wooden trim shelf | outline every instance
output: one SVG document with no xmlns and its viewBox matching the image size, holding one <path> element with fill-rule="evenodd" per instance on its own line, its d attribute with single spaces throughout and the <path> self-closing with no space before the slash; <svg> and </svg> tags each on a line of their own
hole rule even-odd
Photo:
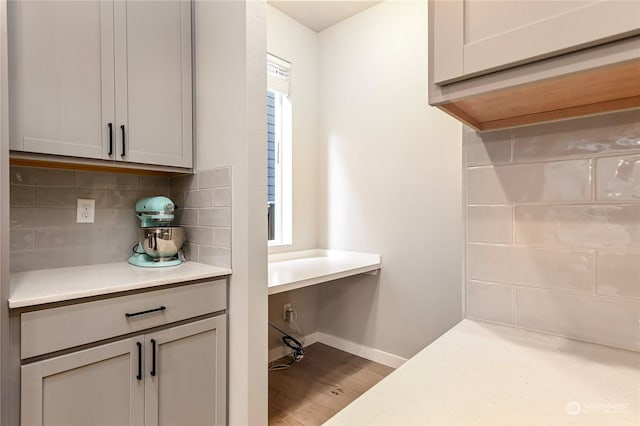
<svg viewBox="0 0 640 426">
<path fill-rule="evenodd" d="M 640 108 L 640 58 L 631 61 L 567 75 L 560 77 L 477 95 L 438 105 L 440 109 L 479 131 L 485 131 L 577 117 L 629 109 Z"/>
<path fill-rule="evenodd" d="M 146 176 L 159 176 L 168 177 L 192 173 L 192 169 L 176 170 L 153 170 L 146 167 L 156 167 L 154 166 L 134 165 L 121 163 L 117 166 L 106 165 L 96 163 L 100 160 L 91 163 L 92 160 L 68 160 L 62 161 L 59 159 L 51 160 L 53 159 L 24 158 L 12 152 L 9 162 L 11 166 L 17 166 L 47 168 L 79 171 L 100 172 L 141 175 Z"/>
</svg>

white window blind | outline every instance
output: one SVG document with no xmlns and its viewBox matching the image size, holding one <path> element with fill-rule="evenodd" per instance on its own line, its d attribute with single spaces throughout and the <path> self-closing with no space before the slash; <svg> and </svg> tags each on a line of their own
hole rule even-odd
<svg viewBox="0 0 640 426">
<path fill-rule="evenodd" d="M 267 84 L 269 90 L 278 92 L 288 97 L 289 96 L 290 80 L 290 63 L 282 59 L 268 53 L 267 58 Z"/>
</svg>

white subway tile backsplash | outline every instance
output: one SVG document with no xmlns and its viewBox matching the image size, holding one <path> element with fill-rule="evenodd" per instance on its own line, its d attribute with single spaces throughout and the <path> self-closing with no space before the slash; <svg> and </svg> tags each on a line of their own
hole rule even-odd
<svg viewBox="0 0 640 426">
<path fill-rule="evenodd" d="M 28 250 L 34 248 L 34 239 L 35 239 L 33 230 L 23 230 L 13 229 L 10 233 L 10 251 L 21 250 Z"/>
<path fill-rule="evenodd" d="M 231 246 L 231 232 L 230 228 L 213 228 L 213 239 L 214 245 L 221 247 L 225 247 L 230 248 Z"/>
<path fill-rule="evenodd" d="M 77 171 L 75 174 L 75 187 L 78 188 L 104 189 L 121 190 L 139 190 L 139 176 L 126 174 L 114 173 L 86 172 Z"/>
<path fill-rule="evenodd" d="M 198 188 L 203 189 L 212 188 L 227 187 L 231 185 L 231 175 L 229 167 L 220 168 L 199 172 L 197 175 L 197 182 Z"/>
<path fill-rule="evenodd" d="M 137 200 L 144 197 L 169 193 L 170 183 L 168 177 L 142 176 L 125 174 L 86 172 L 25 167 L 11 167 L 10 208 L 11 222 L 10 254 L 11 272 L 120 261 L 125 261 L 131 254 L 133 246 L 136 242 L 139 223 L 136 217 L 134 207 Z M 75 224 L 77 198 L 95 199 L 96 203 L 96 224 Z"/>
<path fill-rule="evenodd" d="M 10 268 L 11 272 L 20 272 L 32 270 L 47 269 L 74 266 L 75 258 L 69 251 L 69 249 L 53 249 L 49 250 L 40 250 L 18 251 L 12 252 L 10 258 Z"/>
<path fill-rule="evenodd" d="M 212 205 L 216 207 L 231 207 L 231 190 L 230 186 L 225 188 L 217 188 L 213 189 L 213 200 Z"/>
<path fill-rule="evenodd" d="M 229 208 L 204 208 L 198 210 L 198 223 L 200 226 L 223 227 L 229 227 L 231 223 L 231 212 Z"/>
<path fill-rule="evenodd" d="M 492 165 L 508 163 L 511 161 L 511 150 L 512 130 L 490 132 L 481 134 L 471 131 L 463 133 L 466 141 L 467 166 Z"/>
<path fill-rule="evenodd" d="M 626 252 L 597 252 L 597 284 L 598 294 L 606 296 L 630 298 L 640 299 L 640 253 Z"/>
<path fill-rule="evenodd" d="M 139 226 L 140 222 L 137 217 L 134 209 L 97 209 L 95 215 L 95 224 L 100 225 L 114 227 L 135 227 Z M 73 210 L 74 216 L 74 222 L 75 220 L 75 209 Z"/>
<path fill-rule="evenodd" d="M 591 200 L 591 160 L 572 160 L 555 162 L 479 167 L 469 168 L 467 178 L 467 203 L 472 204 L 548 203 L 560 203 L 587 202 Z"/>
<path fill-rule="evenodd" d="M 26 185 L 41 186 L 64 187 L 68 187 L 70 188 L 74 186 L 74 172 L 67 170 L 50 169 L 26 167 L 16 167 L 12 166 L 10 169 L 10 181 L 12 185 Z"/>
<path fill-rule="evenodd" d="M 594 296 L 561 293 L 528 288 L 516 288 L 516 322 L 519 327 L 548 332 L 555 334 L 582 339 L 598 343 L 636 350 L 640 350 L 640 302 L 634 301 L 613 300 Z"/>
<path fill-rule="evenodd" d="M 640 205 L 609 204 L 605 205 L 553 206 L 516 206 L 515 214 L 516 220 L 516 243 L 539 246 L 593 248 L 640 249 Z"/>
<path fill-rule="evenodd" d="M 138 176 L 139 184 L 139 189 L 154 195 L 168 195 L 169 190 L 170 186 L 170 181 L 169 177 L 159 176 Z"/>
<path fill-rule="evenodd" d="M 132 190 L 115 190 L 111 192 L 110 201 L 108 207 L 115 208 L 120 208 L 135 209 L 136 202 L 140 199 L 148 196 L 148 193 L 144 193 L 140 191 Z"/>
<path fill-rule="evenodd" d="M 599 202 L 640 202 L 640 155 L 628 156 L 600 158 L 596 160 L 596 200 Z"/>
<path fill-rule="evenodd" d="M 188 209 L 178 208 L 175 213 L 175 219 L 176 223 L 184 226 L 197 225 L 198 218 L 197 217 L 198 209 Z"/>
<path fill-rule="evenodd" d="M 640 187 L 640 109 L 624 112 L 524 127 L 502 132 L 465 133 L 464 141 L 467 154 L 467 315 L 474 318 L 509 324 L 508 296 L 515 293 L 515 326 L 538 330 L 640 351 Z M 511 158 L 507 160 L 509 132 L 511 132 Z"/>
<path fill-rule="evenodd" d="M 177 223 L 185 227 L 186 231 L 187 244 L 182 248 L 187 259 L 223 267 L 230 267 L 231 263 L 231 187 L 230 167 L 223 168 L 201 171 L 194 175 L 172 178 L 170 182 L 172 196 L 179 206 L 181 202 L 185 208 L 178 209 L 176 216 Z"/>
<path fill-rule="evenodd" d="M 60 208 L 26 208 L 21 207 L 17 208 L 12 208 L 10 212 L 10 228 L 23 228 L 27 229 L 53 227 L 58 227 L 71 225 L 75 222 L 76 214 L 76 209 Z"/>
<path fill-rule="evenodd" d="M 550 288 L 589 293 L 595 293 L 595 255 L 594 251 L 576 250 L 563 250 L 547 248 L 537 248 L 517 246 L 468 243 L 467 249 L 467 273 L 470 280 L 545 288 Z"/>
<path fill-rule="evenodd" d="M 186 192 L 185 195 L 184 208 L 193 208 L 212 207 L 213 190 L 192 190 Z"/>
<path fill-rule="evenodd" d="M 512 325 L 515 323 L 514 313 L 515 293 L 515 288 L 511 286 L 505 285 L 485 283 L 476 281 L 467 281 L 467 315 L 471 318 L 484 320 Z"/>
<path fill-rule="evenodd" d="M 213 245 L 213 228 L 207 227 L 185 227 L 185 233 L 186 241 L 192 244 L 205 245 Z"/>
<path fill-rule="evenodd" d="M 189 261 L 199 262 L 198 251 L 198 246 L 189 243 L 185 243 L 182 248 L 183 254 L 184 255 L 186 260 Z"/>
<path fill-rule="evenodd" d="M 467 207 L 467 241 L 474 242 L 511 243 L 513 238 L 512 233 L 512 219 L 513 211 L 511 206 L 507 205 L 475 205 Z"/>
<path fill-rule="evenodd" d="M 84 248 L 92 246 L 102 246 L 104 247 L 109 245 L 109 232 L 108 228 L 86 224 L 82 227 L 45 228 L 35 230 L 34 234 L 35 238 L 34 246 L 38 249 L 57 248 L 76 248 L 80 247 Z"/>
<path fill-rule="evenodd" d="M 199 248 L 199 262 L 212 265 L 229 268 L 231 267 L 231 250 L 228 248 L 216 247 L 200 245 Z"/>
<path fill-rule="evenodd" d="M 35 204 L 35 191 L 33 187 L 27 186 L 11 186 L 10 191 L 10 207 L 33 207 Z"/>
<path fill-rule="evenodd" d="M 562 121 L 543 125 L 525 127 L 514 129 L 514 155 L 516 161 L 534 161 L 573 157 L 590 157 L 598 155 L 640 150 L 640 109 L 623 112 L 579 119 Z"/>
</svg>

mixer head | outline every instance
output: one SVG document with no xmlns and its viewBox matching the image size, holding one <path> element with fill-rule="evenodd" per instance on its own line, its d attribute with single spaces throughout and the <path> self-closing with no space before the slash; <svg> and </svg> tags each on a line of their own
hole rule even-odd
<svg viewBox="0 0 640 426">
<path fill-rule="evenodd" d="M 154 196 L 138 200 L 136 204 L 136 213 L 141 222 L 141 227 L 145 228 L 150 227 L 157 227 L 170 225 L 174 218 L 174 212 L 176 207 L 172 200 L 164 196 Z"/>
</svg>

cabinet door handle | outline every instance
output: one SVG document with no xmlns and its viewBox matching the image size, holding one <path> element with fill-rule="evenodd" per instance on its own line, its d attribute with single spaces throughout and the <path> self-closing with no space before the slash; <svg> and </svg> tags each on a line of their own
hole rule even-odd
<svg viewBox="0 0 640 426">
<path fill-rule="evenodd" d="M 156 347 L 157 347 L 155 339 L 151 339 L 152 349 L 152 368 L 150 372 L 151 377 L 152 376 L 156 376 Z"/>
<path fill-rule="evenodd" d="M 143 311 L 136 312 L 132 313 L 125 313 L 125 317 L 128 318 L 142 315 L 150 313 L 159 311 L 163 311 L 167 309 L 164 305 L 159 307 Z"/>
<path fill-rule="evenodd" d="M 121 125 L 120 128 L 121 128 L 122 138 L 122 150 L 121 157 L 125 157 L 126 153 L 125 131 L 125 125 Z"/>
<path fill-rule="evenodd" d="M 112 123 L 108 123 L 109 135 L 109 149 L 108 156 L 112 156 L 113 152 L 113 125 Z"/>
<path fill-rule="evenodd" d="M 136 342 L 138 354 L 138 372 L 137 377 L 136 375 L 137 380 L 142 380 L 142 346 L 141 342 Z"/>
</svg>

